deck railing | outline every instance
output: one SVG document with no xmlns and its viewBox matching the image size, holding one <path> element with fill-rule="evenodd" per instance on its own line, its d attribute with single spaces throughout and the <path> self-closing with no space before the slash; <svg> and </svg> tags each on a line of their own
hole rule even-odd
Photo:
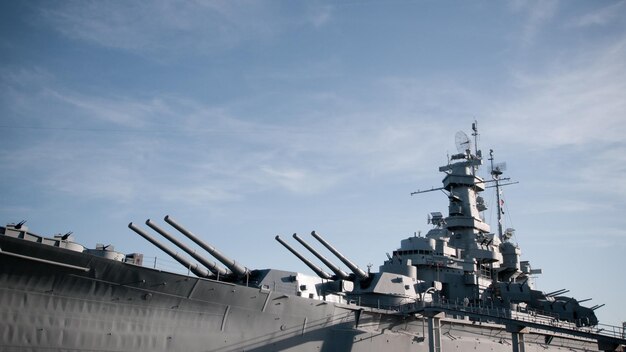
<svg viewBox="0 0 626 352">
<path fill-rule="evenodd" d="M 624 327 L 602 324 L 598 324 L 594 326 L 582 326 L 583 324 L 560 320 L 558 315 L 538 311 L 520 307 L 516 309 L 508 309 L 491 305 L 479 304 L 468 304 L 458 300 L 453 301 L 447 300 L 436 302 L 417 302 L 413 305 L 416 311 L 423 310 L 440 310 L 449 315 L 473 315 L 480 318 L 484 317 L 486 323 L 492 318 L 509 320 L 530 323 L 538 325 L 568 329 L 621 339 L 626 339 L 626 332 Z M 406 306 L 403 310 L 407 310 Z"/>
</svg>

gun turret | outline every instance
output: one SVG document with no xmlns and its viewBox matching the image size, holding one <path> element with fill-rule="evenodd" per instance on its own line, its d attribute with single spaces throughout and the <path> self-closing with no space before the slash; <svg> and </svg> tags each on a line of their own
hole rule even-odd
<svg viewBox="0 0 626 352">
<path fill-rule="evenodd" d="M 219 276 L 224 276 L 229 274 L 229 272 L 215 263 L 210 261 L 196 252 L 196 251 L 190 248 L 173 236 L 161 228 L 149 219 L 146 222 L 146 226 L 147 225 L 157 232 L 170 241 L 175 245 L 187 253 L 193 258 L 199 262 L 208 269 L 215 274 Z"/>
<path fill-rule="evenodd" d="M 294 232 L 293 237 L 299 242 L 308 250 L 327 266 L 330 270 L 334 272 L 336 276 L 340 279 L 347 280 L 350 278 L 348 274 L 335 265 L 322 255 L 313 248 L 306 242 L 295 233 Z"/>
<path fill-rule="evenodd" d="M 314 231 L 310 234 L 314 237 L 323 245 L 343 262 L 355 275 L 358 279 L 363 280 L 369 278 L 369 275 L 349 260 L 339 252 Z"/>
<path fill-rule="evenodd" d="M 168 247 L 164 245 L 141 229 L 139 228 L 131 222 L 128 226 L 129 228 L 138 234 L 169 255 L 174 259 L 187 268 L 192 272 L 199 277 L 207 278 L 212 275 L 206 270 L 200 267 L 196 264 L 192 263 L 182 256 L 177 253 L 173 251 Z"/>
<path fill-rule="evenodd" d="M 180 225 L 176 222 L 168 215 L 164 219 L 165 221 L 194 242 L 208 252 L 217 259 L 236 275 L 239 277 L 243 277 L 249 275 L 250 271 L 245 267 L 233 260 L 227 257 L 220 252 L 214 247 L 208 244 L 201 240 L 195 235 Z"/>
<path fill-rule="evenodd" d="M 291 252 L 308 266 L 320 277 L 324 279 L 330 279 L 333 277 L 328 273 L 324 272 L 321 268 L 313 263 L 303 256 L 288 244 L 284 241 L 277 235 L 275 239 Z"/>
</svg>

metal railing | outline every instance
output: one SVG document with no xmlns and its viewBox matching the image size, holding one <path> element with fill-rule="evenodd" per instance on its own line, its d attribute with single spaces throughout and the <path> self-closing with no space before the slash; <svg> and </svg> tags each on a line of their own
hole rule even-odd
<svg viewBox="0 0 626 352">
<path fill-rule="evenodd" d="M 561 320 L 557 314 L 551 314 L 521 307 L 515 310 L 490 305 L 478 304 L 467 304 L 458 300 L 452 301 L 444 300 L 437 302 L 417 302 L 412 305 L 416 311 L 423 310 L 440 310 L 451 315 L 474 315 L 478 317 L 484 317 L 486 322 L 491 318 L 496 318 L 496 320 L 507 320 L 517 322 L 529 323 L 549 327 L 554 327 L 600 335 L 620 339 L 626 339 L 626 330 L 622 327 L 605 324 L 598 324 L 594 326 L 581 326 L 582 324 Z"/>
<path fill-rule="evenodd" d="M 143 266 L 146 267 L 168 272 L 190 276 L 196 276 L 191 273 L 190 268 L 186 268 L 176 261 L 172 260 L 168 257 L 144 257 L 143 262 Z"/>
</svg>

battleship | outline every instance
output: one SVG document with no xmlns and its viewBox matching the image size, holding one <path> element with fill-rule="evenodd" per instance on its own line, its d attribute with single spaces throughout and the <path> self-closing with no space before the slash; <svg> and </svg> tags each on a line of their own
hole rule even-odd
<svg viewBox="0 0 626 352">
<path fill-rule="evenodd" d="M 442 186 L 412 193 L 440 191 L 448 198 L 448 215 L 433 211 L 427 219 L 431 230 L 402 239 L 399 247 L 388 254 L 376 272 L 361 269 L 328 241 L 329 236 L 312 232 L 310 237 L 293 233 L 293 239 L 310 254 L 308 258 L 289 239 L 276 235 L 276 240 L 311 269 L 315 275 L 278 269 L 252 269 L 224 254 L 170 216 L 164 218 L 165 225 L 149 219 L 143 224 L 130 223 L 128 227 L 180 263 L 187 275 L 145 265 L 140 253 L 124 254 L 105 244 L 88 249 L 75 241 L 74 233 L 44 237 L 30 231 L 24 221 L 0 227 L 0 351 L 258 351 L 515 351 L 624 351 L 626 343 L 624 328 L 599 324 L 595 312 L 601 305 L 589 306 L 567 295 L 566 288 L 547 293 L 537 289 L 533 279 L 542 272 L 521 259 L 521 250 L 513 240 L 514 229 L 503 228 L 500 188 L 513 182 L 503 176 L 504 167 L 494 163 L 493 150 L 485 160 L 477 145 L 478 129 L 474 122 L 471 137 L 461 131 L 456 134 L 457 152 L 438 170 L 444 174 Z M 495 189 L 498 221 L 495 231 L 483 219 L 487 204 L 481 194 L 488 188 Z M 478 172 L 482 165 L 489 168 L 484 179 Z"/>
</svg>

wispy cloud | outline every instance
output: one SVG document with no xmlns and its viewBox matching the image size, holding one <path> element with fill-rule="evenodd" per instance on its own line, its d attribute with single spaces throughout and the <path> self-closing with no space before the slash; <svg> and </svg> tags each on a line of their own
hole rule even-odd
<svg viewBox="0 0 626 352">
<path fill-rule="evenodd" d="M 131 100 L 125 97 L 120 97 L 104 98 L 88 96 L 74 92 L 49 90 L 45 93 L 60 102 L 66 103 L 68 107 L 77 110 L 78 113 L 88 119 L 97 119 L 117 126 L 138 128 L 145 127 L 149 121 L 161 118 L 165 115 L 170 116 L 174 114 L 167 104 L 157 98 L 152 100 L 144 101 Z"/>
<path fill-rule="evenodd" d="M 591 52 L 587 52 L 567 62 L 551 62 L 541 74 L 522 72 L 518 71 L 515 75 L 517 91 L 514 95 L 507 97 L 494 107 L 496 115 L 503 117 L 516 128 L 502 128 L 498 134 L 510 142 L 523 143 L 537 147 L 553 147 L 567 145 L 581 145 L 589 143 L 621 141 L 626 130 L 626 63 L 623 59 L 626 54 L 626 36 L 619 41 Z"/>
<path fill-rule="evenodd" d="M 243 22 L 236 21 L 235 6 L 225 2 L 198 3 L 193 1 L 185 2 L 176 2 L 160 1 L 145 3 L 82 1 L 72 1 L 44 8 L 40 11 L 43 18 L 61 33 L 71 38 L 82 40 L 100 46 L 128 50 L 140 53 L 176 49 L 194 42 L 200 47 L 210 48 L 214 46 L 228 45 L 238 39 L 238 24 Z M 262 25 L 255 30 L 264 32 Z"/>
<path fill-rule="evenodd" d="M 61 87 L 53 79 L 31 82 L 40 92 L 35 94 L 14 90 L 11 98 L 23 101 L 22 107 L 13 107 L 21 115 L 30 116 L 30 120 L 20 122 L 19 128 L 43 129 L 51 133 L 45 138 L 9 148 L 0 156 L 15 170 L 26 169 L 33 175 L 44 175 L 37 182 L 49 191 L 65 193 L 76 197 L 105 198 L 116 202 L 129 203 L 139 198 L 144 198 L 195 204 L 237 200 L 243 196 L 265 190 L 279 189 L 296 194 L 315 194 L 336 187 L 349 176 L 386 174 L 410 169 L 424 152 L 421 148 L 427 140 L 414 138 L 413 130 L 422 127 L 416 121 L 408 125 L 403 121 L 385 121 L 370 113 L 349 115 L 336 119 L 331 117 L 321 120 L 296 119 L 281 125 L 250 120 L 236 114 L 227 107 L 211 106 L 186 99 L 163 96 L 142 99 L 129 97 L 107 96 L 94 97 Z M 64 113 L 56 121 L 46 118 L 50 106 Z M 168 188 L 172 175 L 178 180 L 175 191 Z"/>
<path fill-rule="evenodd" d="M 141 54 L 175 55 L 181 50 L 193 49 L 194 53 L 207 55 L 216 50 L 223 50 L 253 40 L 266 40 L 272 38 L 286 29 L 304 25 L 319 27 L 327 23 L 331 19 L 332 6 L 299 6 L 295 3 L 288 6 L 279 6 L 275 3 L 242 0 L 228 1 L 158 1 L 132 3 L 121 1 L 104 2 L 96 1 L 70 1 L 42 7 L 39 13 L 44 22 L 69 38 L 80 40 L 99 46 L 125 50 Z"/>
<path fill-rule="evenodd" d="M 537 37 L 544 28 L 547 23 L 554 17 L 558 8 L 559 4 L 558 0 L 548 0 L 540 1 L 515 1 L 511 2 L 513 10 L 524 15 L 525 19 L 521 34 L 521 39 L 525 46 L 531 46 L 535 41 Z"/>
<path fill-rule="evenodd" d="M 281 189 L 294 194 L 324 192 L 355 176 L 379 177 L 429 171 L 416 165 L 445 162 L 445 154 L 432 155 L 432 147 L 441 145 L 440 136 L 450 134 L 478 117 L 485 134 L 528 148 L 552 148 L 570 144 L 581 146 L 596 142 L 620 141 L 625 132 L 626 92 L 625 41 L 620 41 L 592 54 L 582 54 L 566 63 L 552 62 L 539 74 L 519 70 L 514 73 L 514 90 L 495 97 L 443 77 L 419 78 L 388 76 L 369 83 L 374 91 L 372 99 L 338 90 L 316 90 L 300 94 L 281 91 L 282 97 L 260 94 L 263 98 L 234 100 L 225 105 L 212 105 L 172 95 L 162 94 L 142 98 L 105 94 L 93 96 L 64 87 L 43 71 L 21 72 L 23 79 L 4 79 L 12 100 L 23 102 L 11 108 L 22 110 L 24 116 L 44 116 L 51 106 L 67 118 L 58 121 L 38 120 L 44 126 L 81 128 L 81 121 L 98 121 L 100 130 L 126 130 L 130 135 L 104 136 L 106 148 L 89 145 L 93 158 L 106 161 L 91 164 L 89 156 L 78 153 L 84 140 L 56 146 L 61 153 L 84 163 L 64 163 L 70 171 L 51 173 L 47 182 L 54 189 L 122 200 L 137 196 L 137 190 L 145 189 L 135 178 L 160 190 L 168 181 L 157 177 L 160 168 L 184 170 L 179 192 L 155 191 L 154 197 L 193 203 L 236 200 L 243 195 L 266 189 Z M 144 4 L 106 3 L 73 3 L 61 13 L 47 14 L 64 23 L 57 23 L 59 30 L 84 27 L 103 5 L 122 19 L 104 17 L 94 21 L 128 21 Z M 193 6 L 212 13 L 222 21 L 236 23 L 238 16 L 250 16 L 231 5 L 192 3 L 171 11 L 192 11 L 185 6 Z M 269 122 L 255 116 L 260 107 L 280 100 L 293 118 Z M 519 8 L 529 13 L 529 23 L 536 27 L 549 20 L 557 3 Z M 316 74 L 301 68 L 297 79 L 318 78 L 329 72 L 336 74 L 339 64 L 331 60 L 312 65 Z M 131 25 L 133 31 L 142 26 L 161 26 L 153 23 L 155 11 L 168 12 L 171 5 L 160 3 L 149 8 L 152 12 Z M 284 81 L 294 78 L 290 71 L 248 77 L 252 80 Z M 175 14 L 164 25 L 185 31 L 194 29 Z M 97 26 L 117 31 L 111 23 L 94 24 L 94 41 L 117 36 L 98 32 Z M 40 147 L 22 151 L 37 156 L 54 146 L 41 143 Z M 99 175 L 110 175 L 112 181 L 101 187 Z M 130 14 L 123 14 L 119 6 L 132 6 Z M 53 166 L 48 161 L 37 159 L 32 164 Z M 99 43 L 126 48 L 126 43 Z M 36 89 L 27 92 L 28 84 Z M 130 152 L 133 156 L 119 157 Z"/>
<path fill-rule="evenodd" d="M 328 189 L 337 184 L 340 180 L 340 176 L 336 173 L 328 174 L 316 169 L 299 167 L 299 168 L 290 167 L 280 168 L 273 166 L 262 166 L 261 169 L 269 185 L 279 185 L 283 188 L 293 193 L 301 195 L 312 195 Z"/>
<path fill-rule="evenodd" d="M 619 39 L 606 43 L 589 43 L 576 54 L 563 61 L 562 55 L 554 55 L 552 60 L 546 61 L 541 69 L 516 70 L 513 75 L 514 85 L 510 91 L 495 98 L 496 102 L 484 102 L 489 107 L 487 124 L 483 123 L 483 133 L 498 145 L 507 146 L 518 162 L 524 162 L 527 167 L 536 169 L 540 181 L 531 183 L 537 198 L 551 195 L 549 202 L 544 203 L 531 201 L 530 208 L 552 214 L 578 214 L 582 216 L 605 209 L 608 214 L 626 198 L 626 189 L 621 181 L 623 165 L 626 161 L 626 145 L 622 142 L 626 131 L 626 63 L 623 59 L 626 55 L 626 32 Z M 613 184 L 607 186 L 607 180 Z M 581 196 L 585 201 L 579 201 Z"/>
<path fill-rule="evenodd" d="M 307 19 L 316 27 L 320 27 L 327 24 L 331 20 L 333 11 L 334 10 L 332 6 L 328 4 L 321 5 L 317 5 L 313 2 L 309 3 L 309 8 L 307 12 L 308 14 Z"/>
<path fill-rule="evenodd" d="M 574 19 L 570 22 L 573 27 L 602 26 L 609 24 L 616 20 L 623 20 L 623 14 L 626 7 L 626 1 L 618 1 L 614 2 L 611 2 L 607 5 Z"/>
</svg>

